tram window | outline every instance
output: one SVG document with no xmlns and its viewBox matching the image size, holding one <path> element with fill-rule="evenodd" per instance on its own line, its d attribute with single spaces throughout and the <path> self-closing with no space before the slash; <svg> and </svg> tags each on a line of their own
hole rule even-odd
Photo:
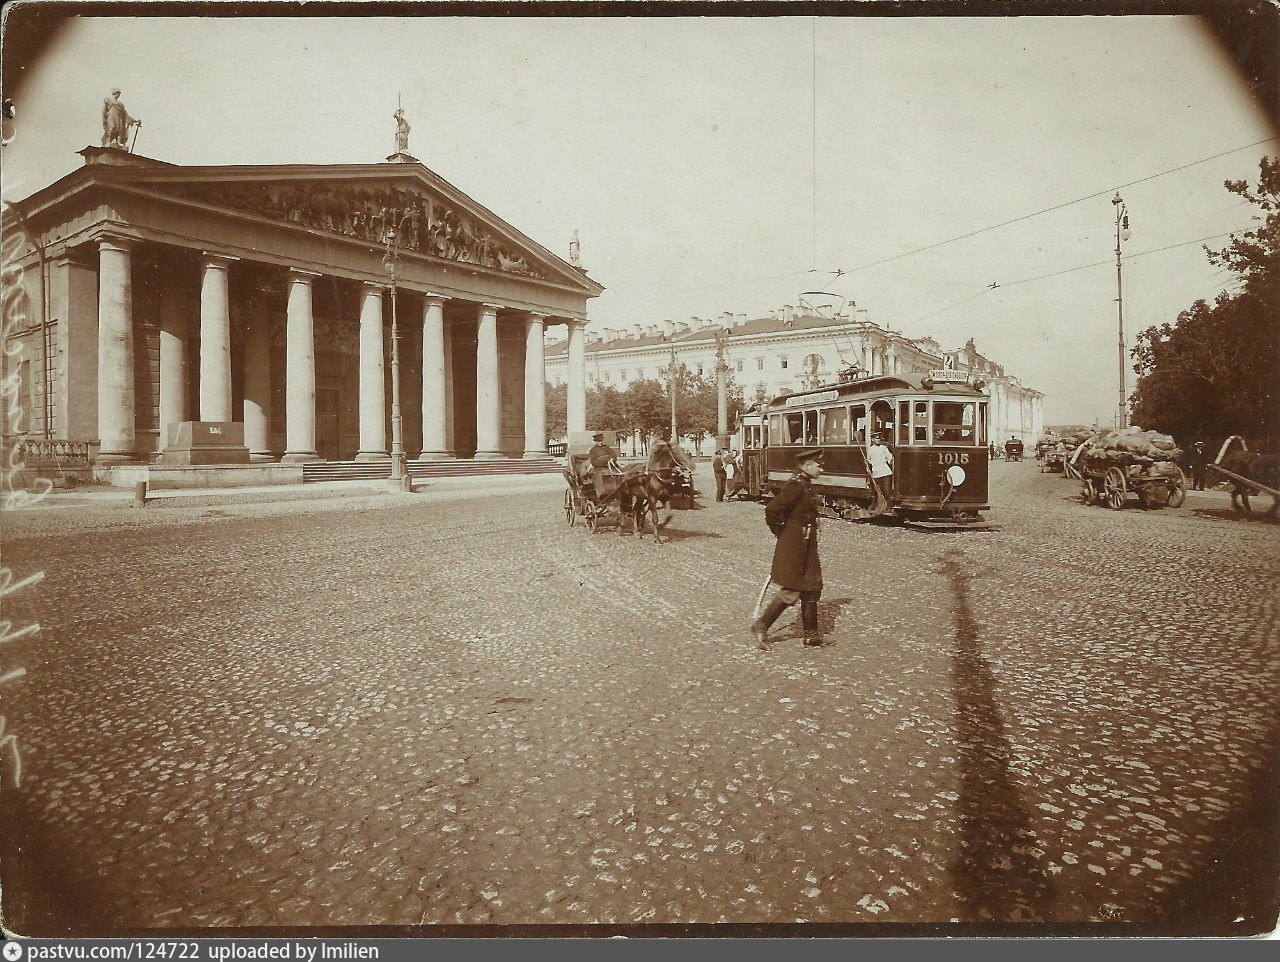
<svg viewBox="0 0 1280 962">
<path fill-rule="evenodd" d="M 823 410 L 821 414 L 822 426 L 822 444 L 849 444 L 847 409 L 842 407 Z"/>
<path fill-rule="evenodd" d="M 912 427 L 914 441 L 918 443 L 928 443 L 928 402 L 918 401 L 914 403 Z"/>
<path fill-rule="evenodd" d="M 910 444 L 911 434 L 911 420 L 910 416 L 911 408 L 911 403 L 908 401 L 898 401 L 898 434 L 897 443 L 903 445 Z"/>
<path fill-rule="evenodd" d="M 858 404 L 850 407 L 850 421 L 852 428 L 852 437 L 856 438 L 858 442 L 865 445 L 867 443 L 866 432 L 866 410 L 865 405 Z"/>
<path fill-rule="evenodd" d="M 771 428 L 771 435 L 776 439 L 775 443 L 785 443 L 786 433 L 784 429 L 783 419 L 782 415 L 779 414 L 770 416 Z"/>
<path fill-rule="evenodd" d="M 803 444 L 803 412 L 792 412 L 784 415 L 781 424 L 782 432 L 780 443 L 787 444 Z"/>
<path fill-rule="evenodd" d="M 979 406 L 979 433 L 978 442 L 980 446 L 986 447 L 988 444 L 988 404 L 982 402 Z"/>
<path fill-rule="evenodd" d="M 817 425 L 818 415 L 817 411 L 812 410 L 804 412 L 804 439 L 803 443 L 807 445 L 813 445 L 818 443 L 818 429 Z"/>
<path fill-rule="evenodd" d="M 971 402 L 947 402 L 939 401 L 934 403 L 934 444 L 966 445 L 971 446 L 977 444 L 976 417 L 975 405 Z"/>
</svg>

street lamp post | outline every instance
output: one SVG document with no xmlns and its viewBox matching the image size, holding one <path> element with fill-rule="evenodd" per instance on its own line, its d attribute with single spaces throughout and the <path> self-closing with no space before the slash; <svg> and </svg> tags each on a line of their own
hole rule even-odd
<svg viewBox="0 0 1280 962">
<path fill-rule="evenodd" d="M 386 233 L 386 247 L 383 264 L 390 280 L 391 314 L 391 422 L 392 434 L 390 479 L 404 487 L 411 483 L 406 473 L 400 398 L 400 376 L 398 344 L 397 287 L 397 270 L 399 259 L 399 246 L 396 232 L 398 211 L 392 211 L 391 226 Z"/>
<path fill-rule="evenodd" d="M 673 345 L 670 350 L 670 377 L 669 381 L 670 407 L 670 440 L 673 445 L 678 443 L 677 430 L 677 402 L 676 397 L 677 383 L 676 353 Z"/>
<path fill-rule="evenodd" d="M 1126 381 L 1126 356 L 1123 319 L 1122 254 L 1121 242 L 1130 238 L 1130 230 L 1126 206 L 1118 191 L 1112 201 L 1116 217 L 1116 251 L 1119 375 L 1118 429 L 1123 431 L 1128 425 Z"/>
</svg>

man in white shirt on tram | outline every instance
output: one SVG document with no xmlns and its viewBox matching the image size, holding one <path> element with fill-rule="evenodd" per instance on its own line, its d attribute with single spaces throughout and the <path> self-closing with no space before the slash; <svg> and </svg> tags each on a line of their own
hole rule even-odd
<svg viewBox="0 0 1280 962">
<path fill-rule="evenodd" d="M 875 514 L 885 514 L 891 511 L 891 495 L 893 468 L 893 455 L 891 450 L 884 442 L 884 436 L 880 431 L 872 434 L 872 442 L 867 454 L 868 464 L 871 470 L 872 479 L 878 494 L 875 507 Z"/>
</svg>

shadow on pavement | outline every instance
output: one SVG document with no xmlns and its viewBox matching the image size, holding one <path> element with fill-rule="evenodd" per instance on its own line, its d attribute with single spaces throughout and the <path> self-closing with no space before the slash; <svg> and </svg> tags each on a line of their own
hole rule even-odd
<svg viewBox="0 0 1280 962">
<path fill-rule="evenodd" d="M 1251 936 L 1272 932 L 1280 915 L 1280 737 L 1275 738 L 1258 769 L 1242 789 L 1240 804 L 1215 828 L 1213 841 L 1205 844 L 1199 865 L 1194 866 L 1190 877 L 1169 892 L 1162 909 L 1173 934 L 1208 936 Z"/>
<path fill-rule="evenodd" d="M 51 938 L 104 933 L 119 929 L 121 922 L 112 898 L 97 882 L 86 877 L 87 866 L 58 840 L 48 822 L 29 806 L 25 792 L 6 783 L 0 795 L 0 822 L 3 826 L 4 843 L 0 852 L 0 879 L 3 885 L 3 920 L 7 931 L 26 936 Z"/>
<path fill-rule="evenodd" d="M 956 890 L 965 907 L 969 922 L 1040 922 L 1049 920 L 1054 894 L 1052 885 L 1032 851 L 1040 846 L 1009 770 L 1010 748 L 1000 711 L 994 697 L 995 679 L 983 654 L 977 625 L 969 603 L 970 574 L 959 551 L 951 550 L 944 557 L 940 572 L 949 579 L 953 597 L 956 645 L 951 662 L 960 771 L 960 852 L 950 868 Z"/>
</svg>

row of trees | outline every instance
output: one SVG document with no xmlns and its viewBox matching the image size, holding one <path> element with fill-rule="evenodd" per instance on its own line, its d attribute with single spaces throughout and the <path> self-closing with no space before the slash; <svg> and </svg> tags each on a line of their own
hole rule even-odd
<svg viewBox="0 0 1280 962">
<path fill-rule="evenodd" d="M 667 383 L 653 380 L 630 381 L 622 391 L 610 384 L 596 384 L 587 387 L 585 400 L 586 424 L 592 430 L 613 430 L 626 437 L 638 431 L 645 437 L 654 434 L 669 437 L 671 422 L 671 397 Z M 717 384 L 714 374 L 702 376 L 694 374 L 682 365 L 676 383 L 676 423 L 678 436 L 694 436 L 699 450 L 703 435 L 714 436 L 718 428 Z M 548 386 L 546 402 L 548 432 L 551 437 L 565 437 L 567 433 L 567 385 Z M 738 419 L 745 407 L 743 389 L 730 378 L 728 392 L 729 432 L 736 431 Z"/>
<path fill-rule="evenodd" d="M 1237 434 L 1268 445 L 1280 438 L 1280 410 L 1276 391 L 1280 360 L 1280 158 L 1262 158 L 1257 186 L 1242 181 L 1225 181 L 1226 189 L 1257 207 L 1259 228 L 1232 237 L 1229 246 L 1217 252 L 1206 247 L 1209 262 L 1234 274 L 1233 290 L 1220 292 L 1211 302 L 1201 299 L 1180 313 L 1176 321 L 1142 330 L 1132 353 L 1138 378 L 1133 405 L 1133 423 L 1170 434 L 1184 442 L 1197 438 L 1214 439 Z"/>
</svg>

